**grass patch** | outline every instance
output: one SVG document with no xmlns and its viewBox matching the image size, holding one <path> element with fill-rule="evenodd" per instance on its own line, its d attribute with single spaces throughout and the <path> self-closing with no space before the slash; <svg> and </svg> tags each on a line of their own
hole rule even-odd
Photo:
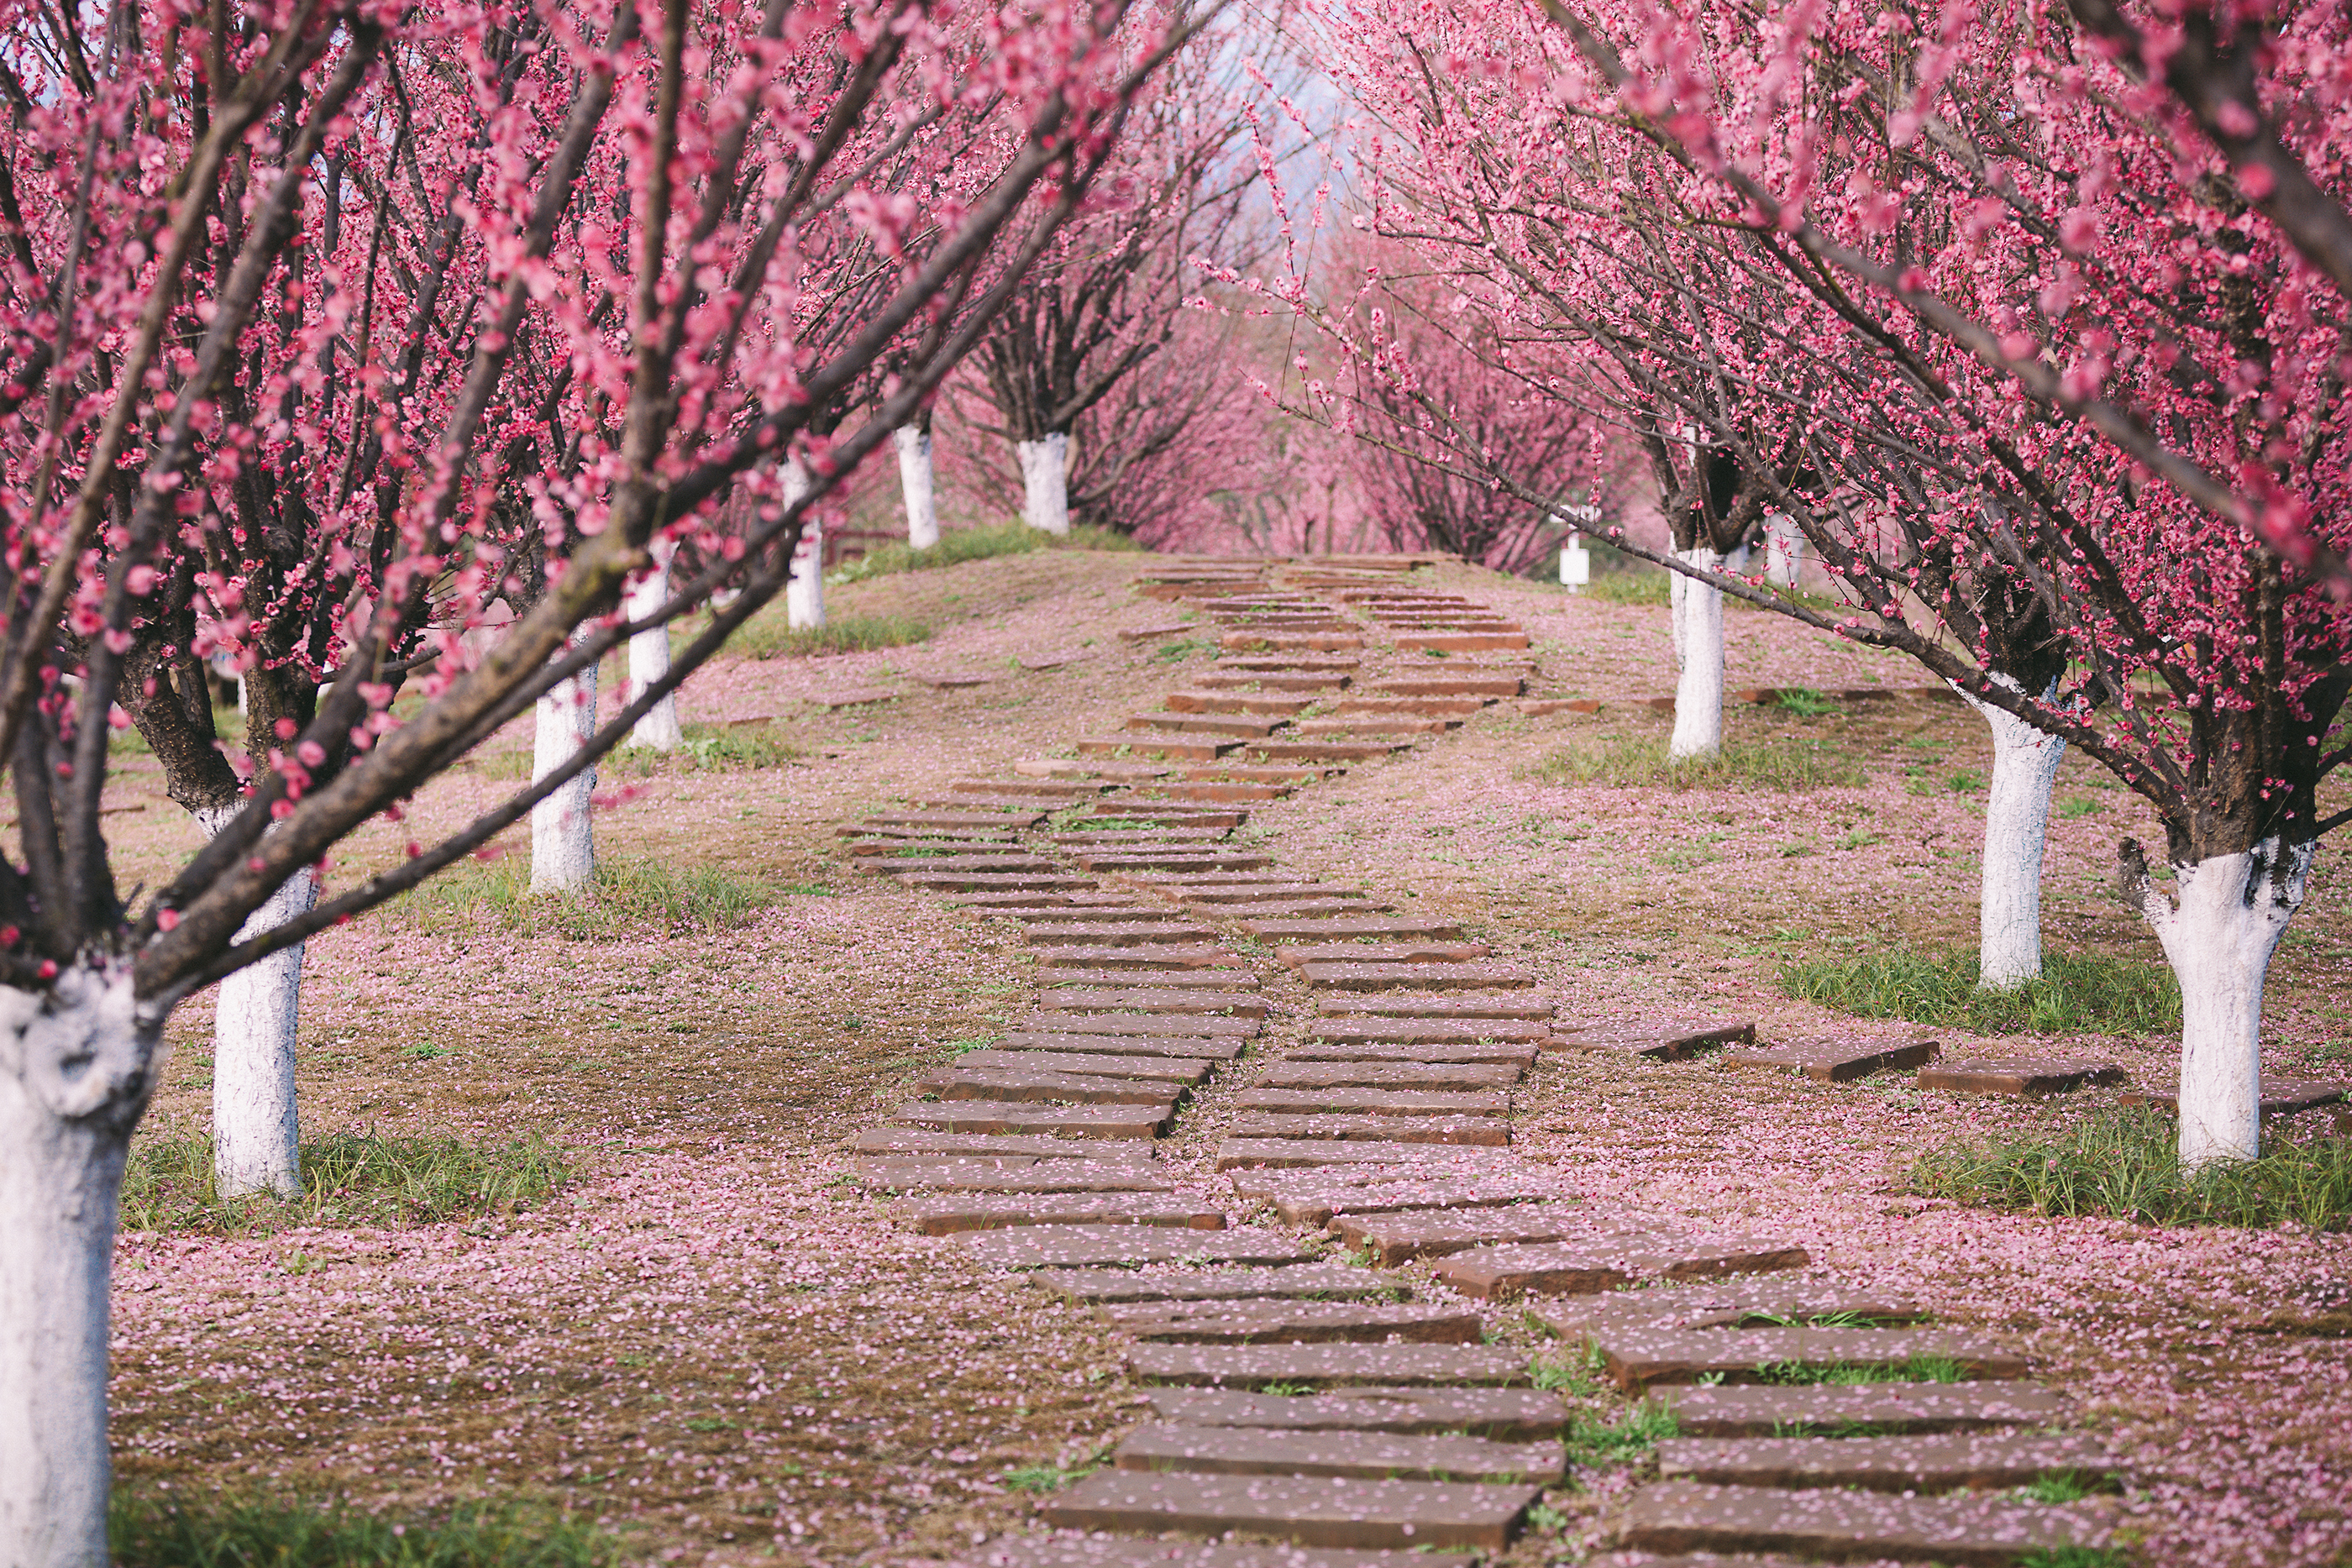
<svg viewBox="0 0 2352 1568">
<path fill-rule="evenodd" d="M 1657 1442 L 1679 1436 L 1678 1421 L 1669 1406 L 1644 1400 L 1622 1413 L 1613 1420 L 1603 1420 L 1586 1411 L 1573 1415 L 1565 1437 L 1570 1464 L 1591 1469 L 1639 1463 L 1654 1452 Z"/>
<path fill-rule="evenodd" d="M 1904 1362 L 1882 1364 L 1836 1363 L 1821 1364 L 1788 1362 L 1761 1364 L 1753 1370 L 1758 1383 L 1786 1385 L 1855 1385 L 1900 1383 L 1955 1384 L 1965 1380 L 1968 1375 L 1961 1364 L 1952 1358 L 1934 1355 L 1916 1355 Z"/>
<path fill-rule="evenodd" d="M 2018 1559 L 2019 1568 L 2130 1568 L 2131 1558 L 2126 1549 L 2116 1547 L 2096 1547 L 2079 1544 L 2068 1544 L 2063 1546 L 2033 1549 Z"/>
<path fill-rule="evenodd" d="M 1832 787 L 1861 788 L 1869 781 L 1862 766 L 1813 742 L 1788 739 L 1727 741 L 1716 757 L 1669 759 L 1665 739 L 1619 738 L 1562 749 L 1541 759 L 1531 771 L 1539 781 L 1557 784 L 1601 784 L 1615 788 L 1660 788 L 1673 789 L 1741 788 L 1794 792 Z"/>
<path fill-rule="evenodd" d="M 1531 1381 L 1538 1389 L 1568 1393 L 1583 1398 L 1596 1396 L 1601 1390 L 1607 1363 L 1596 1347 L 1587 1343 L 1578 1348 L 1561 1347 L 1555 1355 L 1537 1354 L 1530 1360 Z"/>
<path fill-rule="evenodd" d="M 1988 991 L 1978 988 L 1979 962 L 1973 948 L 1927 952 L 1897 946 L 1853 956 L 1797 959 L 1784 966 L 1777 977 L 1782 993 L 1860 1017 L 1903 1019 L 1913 1022 L 1962 1028 L 1982 1034 L 2093 1032 L 2152 1036 L 2176 1031 L 2182 1022 L 2178 983 L 2168 967 L 2142 960 L 2095 954 L 2045 953 L 2042 977 L 2010 991 Z"/>
<path fill-rule="evenodd" d="M 110 1555 L 116 1568 L 604 1568 L 620 1561 L 616 1541 L 562 1514 L 483 1503 L 462 1503 L 442 1517 L 404 1518 L 367 1512 L 344 1504 L 242 1497 L 217 1498 L 155 1497 L 118 1490 L 110 1501 L 109 1522 Z"/>
<path fill-rule="evenodd" d="M 2099 1215 L 2152 1224 L 2267 1228 L 2284 1221 L 2327 1231 L 2352 1228 L 2352 1139 L 2272 1137 L 2260 1159 L 2186 1172 L 2177 1161 L 2177 1124 L 2153 1107 L 2101 1111 L 2060 1131 L 1948 1144 L 1916 1160 L 1909 1176 L 1911 1190 L 1971 1206 L 2064 1216 Z"/>
<path fill-rule="evenodd" d="M 943 568 L 973 560 L 1046 549 L 1137 551 L 1142 548 L 1133 539 L 1106 528 L 1073 524 L 1067 538 L 1054 537 L 1017 520 L 996 525 L 946 530 L 936 545 L 919 549 L 901 543 L 885 546 L 843 565 L 826 576 L 828 585 L 844 585 L 893 574 Z"/>
<path fill-rule="evenodd" d="M 904 616 L 843 616 L 816 628 L 791 629 L 780 606 L 757 613 L 728 639 L 723 651 L 737 656 L 763 660 L 866 652 L 923 643 L 932 635 L 932 628 L 925 622 Z"/>
<path fill-rule="evenodd" d="M 692 723 L 682 725 L 683 737 L 678 747 L 667 751 L 628 745 L 615 750 L 599 763 L 599 772 L 646 777 L 659 771 L 726 771 L 779 767 L 804 754 L 773 725 L 713 725 Z"/>
<path fill-rule="evenodd" d="M 1611 571 L 1594 571 L 1591 580 L 1582 590 L 1583 596 L 1611 603 L 1628 605 L 1664 606 L 1670 602 L 1671 573 L 1662 569 L 1642 567 Z"/>
<path fill-rule="evenodd" d="M 2058 804 L 2059 815 L 2064 819 L 2076 819 L 2097 812 L 2100 809 L 2100 803 L 2093 797 L 2077 795 L 2063 799 Z"/>
<path fill-rule="evenodd" d="M 501 1145 L 473 1145 L 454 1137 L 388 1136 L 373 1133 L 335 1134 L 300 1146 L 301 1196 L 289 1199 L 263 1197 L 224 1198 L 214 1183 L 215 1146 L 210 1132 L 142 1140 L 133 1145 L 120 1200 L 123 1229 L 246 1234 L 299 1226 L 437 1223 L 469 1214 L 520 1212 L 560 1189 L 571 1175 L 558 1149 L 537 1136 Z"/>
<path fill-rule="evenodd" d="M 1003 1484 L 1010 1490 L 1033 1493 L 1045 1493 L 1057 1490 L 1089 1473 L 1089 1469 L 1068 1469 L 1050 1465 L 1039 1465 L 1007 1470 L 1003 1477 Z"/>
<path fill-rule="evenodd" d="M 1779 689 L 1776 700 L 1778 706 L 1783 711 L 1799 717 L 1813 717 L 1837 711 L 1838 700 L 1812 688 L 1787 687 Z"/>
<path fill-rule="evenodd" d="M 666 934 L 718 932 L 740 926 L 789 889 L 717 867 L 677 866 L 656 860 L 615 857 L 599 860 L 592 885 L 583 893 L 530 893 L 529 855 L 518 852 L 452 868 L 392 902 L 394 913 L 421 929 L 439 935 L 467 935 L 485 923 L 516 932 L 551 931 L 574 940 L 611 940 L 652 927 Z"/>
</svg>

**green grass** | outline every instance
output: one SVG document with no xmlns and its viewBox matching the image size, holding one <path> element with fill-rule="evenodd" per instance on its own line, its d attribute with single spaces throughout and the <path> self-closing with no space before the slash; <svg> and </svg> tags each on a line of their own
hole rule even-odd
<svg viewBox="0 0 2352 1568">
<path fill-rule="evenodd" d="M 1969 1206 L 2063 1216 L 2099 1215 L 2158 1225 L 2206 1225 L 2265 1228 L 2286 1222 L 2327 1231 L 2352 1228 L 2352 1139 L 2315 1136 L 2270 1138 L 2261 1159 L 2187 1171 L 2177 1162 L 2177 1124 L 2158 1110 L 2143 1107 L 2101 1111 L 2060 1130 L 1978 1140 L 1955 1140 L 1919 1157 L 1908 1174 L 1911 1190 Z"/>
<path fill-rule="evenodd" d="M 823 627 L 790 630 L 782 606 L 773 606 L 752 617 L 730 636 L 723 651 L 737 656 L 764 660 L 871 651 L 923 643 L 932 635 L 932 628 L 925 622 L 904 616 L 845 616 L 831 620 Z"/>
<path fill-rule="evenodd" d="M 2097 812 L 2100 809 L 2100 802 L 2093 797 L 2077 795 L 2063 799 L 2058 804 L 2058 814 L 2064 819 L 2076 819 Z"/>
<path fill-rule="evenodd" d="M 1966 1380 L 1965 1367 L 1948 1356 L 1916 1355 L 1905 1362 L 1883 1364 L 1833 1363 L 1821 1364 L 1789 1362 L 1761 1364 L 1753 1370 L 1758 1383 L 1793 1385 L 1855 1385 L 1896 1383 L 1957 1383 Z"/>
<path fill-rule="evenodd" d="M 500 1145 L 474 1145 L 454 1137 L 388 1136 L 373 1133 L 336 1134 L 301 1145 L 302 1193 L 295 1198 L 220 1197 L 214 1180 L 214 1144 L 209 1133 L 141 1139 L 134 1145 L 124 1177 L 120 1210 L 122 1228 L 245 1234 L 307 1225 L 389 1225 L 440 1222 L 469 1214 L 521 1211 L 559 1190 L 570 1176 L 560 1151 L 536 1135 Z"/>
<path fill-rule="evenodd" d="M 887 575 L 947 567 L 969 561 L 1044 549 L 1135 551 L 1142 548 L 1132 539 L 1105 528 L 1074 524 L 1067 538 L 1055 538 L 1016 520 L 1001 524 L 944 531 L 938 544 L 919 550 L 904 544 L 892 544 L 869 552 L 826 575 L 827 584 L 844 585 Z"/>
<path fill-rule="evenodd" d="M 1590 583 L 1582 591 L 1585 597 L 1618 604 L 1666 606 L 1670 601 L 1671 572 L 1662 569 L 1643 567 L 1612 571 L 1595 571 Z"/>
<path fill-rule="evenodd" d="M 119 1568 L 604 1568 L 621 1560 L 615 1540 L 566 1516 L 507 1505 L 462 1503 L 443 1516 L 417 1518 L 371 1513 L 341 1502 L 322 1503 L 261 1497 L 158 1497 L 120 1489 L 112 1497 L 109 1522 L 112 1563 Z"/>
<path fill-rule="evenodd" d="M 2069 1544 L 2062 1546 L 2031 1550 L 2018 1559 L 2018 1568 L 2130 1568 L 2130 1553 L 2124 1548 Z"/>
<path fill-rule="evenodd" d="M 1607 1364 L 1597 1348 L 1588 1343 L 1580 1347 L 1560 1346 L 1553 1354 L 1538 1354 L 1530 1361 L 1531 1382 L 1538 1389 L 1569 1393 L 1585 1398 L 1600 1393 Z"/>
<path fill-rule="evenodd" d="M 788 890 L 760 878 L 713 866 L 680 866 L 649 859 L 610 857 L 598 860 L 593 885 L 583 893 L 530 893 L 530 856 L 513 852 L 488 862 L 468 861 L 394 900 L 389 906 L 395 915 L 426 931 L 445 935 L 468 934 L 485 923 L 516 932 L 551 931 L 574 940 L 612 940 L 652 928 L 664 933 L 709 933 L 739 927 Z"/>
<path fill-rule="evenodd" d="M 2065 1469 L 2044 1475 L 2017 1490 L 2017 1495 L 2027 1500 L 2053 1505 L 2078 1502 L 2099 1493 L 2116 1490 L 2115 1478 Z"/>
<path fill-rule="evenodd" d="M 1049 1465 L 1039 1465 L 1007 1470 L 1002 1478 L 1005 1486 L 1013 1490 L 1037 1493 L 1055 1491 L 1091 1472 L 1089 1468 L 1067 1469 Z"/>
<path fill-rule="evenodd" d="M 1776 700 L 1777 707 L 1799 717 L 1812 717 L 1837 711 L 1838 701 L 1812 688 L 1789 687 L 1779 690 Z"/>
<path fill-rule="evenodd" d="M 599 763 L 599 771 L 646 777 L 658 771 L 726 771 L 779 767 L 803 755 L 773 724 L 725 726 L 691 723 L 683 725 L 681 746 L 667 752 L 639 747 L 623 747 Z"/>
<path fill-rule="evenodd" d="M 2090 1032 L 2152 1036 L 2179 1030 L 2181 1014 L 2178 985 L 2168 967 L 2133 958 L 2047 951 L 2042 978 L 2009 991 L 1979 990 L 1975 950 L 1923 951 L 1897 946 L 1847 957 L 1829 956 L 1794 960 L 1782 967 L 1778 977 L 1782 993 L 1860 1017 L 1904 1019 L 1916 1023 L 1963 1028 L 1980 1034 Z"/>
<path fill-rule="evenodd" d="M 1727 741 L 1718 756 L 1675 760 L 1668 758 L 1666 741 L 1654 738 L 1616 738 L 1564 748 L 1542 758 L 1532 772 L 1542 782 L 1559 784 L 1601 784 L 1615 788 L 1724 789 L 1804 791 L 1831 787 L 1858 788 L 1868 784 L 1868 774 L 1860 765 L 1813 742 L 1788 739 Z"/>
<path fill-rule="evenodd" d="M 1633 1464 L 1650 1456 L 1658 1442 L 1679 1436 L 1679 1424 L 1670 1406 L 1646 1401 L 1625 1409 L 1612 1420 L 1603 1420 L 1590 1412 L 1580 1411 L 1572 1416 L 1565 1437 L 1569 1462 L 1575 1467 L 1595 1469 Z"/>
</svg>

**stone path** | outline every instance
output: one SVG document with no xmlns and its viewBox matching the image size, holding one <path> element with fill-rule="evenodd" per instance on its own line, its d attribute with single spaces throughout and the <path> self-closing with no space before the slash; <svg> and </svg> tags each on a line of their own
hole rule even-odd
<svg viewBox="0 0 2352 1568">
<path fill-rule="evenodd" d="M 1187 1563 L 1204 1568 L 1407 1568 L 1427 1551 L 1506 1550 L 1550 1487 L 1576 1484 L 1561 1439 L 1594 1417 L 1559 1391 L 1590 1376 L 1632 1400 L 1613 1430 L 1655 1437 L 1660 1479 L 1633 1490 L 1614 1516 L 1618 1560 L 1762 1565 L 1794 1558 L 2013 1564 L 2036 1550 L 2103 1541 L 2103 1500 L 2033 1501 L 2020 1488 L 2116 1470 L 2095 1440 L 2066 1429 L 2072 1404 L 2001 1343 L 1937 1325 L 1930 1303 L 1876 1300 L 1843 1286 L 1783 1238 L 1721 1233 L 1682 1218 L 1578 1203 L 1554 1170 L 1513 1152 L 1513 1093 L 1546 1051 L 1603 1051 L 1678 1061 L 1703 1051 L 1832 1080 L 1932 1061 L 1932 1042 L 1755 1043 L 1753 1026 L 1703 1019 L 1589 1030 L 1559 1019 L 1532 977 L 1439 919 L 1400 914 L 1376 892 L 1326 883 L 1231 836 L 1256 804 L 1417 746 L 1525 689 L 1525 630 L 1466 598 L 1416 591 L 1402 557 L 1303 564 L 1170 559 L 1138 579 L 1143 593 L 1192 603 L 1218 632 L 1217 668 L 1118 731 L 842 829 L 854 865 L 1017 922 L 1039 959 L 1038 1005 L 997 1040 L 924 1076 L 891 1123 L 857 1135 L 858 1175 L 907 1227 L 1091 1308 L 1125 1338 L 1151 1409 L 1100 1468 L 1047 1500 L 1039 1533 L 1000 1537 L 973 1554 L 998 1568 Z M 1181 1117 L 1223 1124 L 1210 1172 L 1157 1156 Z M 1508 1342 L 1528 1322 L 1554 1336 L 1538 1350 Z"/>
</svg>

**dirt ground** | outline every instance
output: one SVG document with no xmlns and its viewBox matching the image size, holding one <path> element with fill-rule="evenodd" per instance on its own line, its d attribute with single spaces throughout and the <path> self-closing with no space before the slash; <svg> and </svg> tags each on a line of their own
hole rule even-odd
<svg viewBox="0 0 2352 1568">
<path fill-rule="evenodd" d="M 1122 644 L 1114 631 L 1168 617 L 1125 586 L 1139 557 L 1054 551 L 835 589 L 832 612 L 919 616 L 940 629 L 927 643 L 837 658 L 725 662 L 686 687 L 689 722 L 772 718 L 799 756 L 767 769 L 654 772 L 596 823 L 601 855 L 721 867 L 793 889 L 736 932 L 589 942 L 495 926 L 438 933 L 395 907 L 313 941 L 304 983 L 301 1087 L 305 1136 L 356 1129 L 553 1140 L 578 1173 L 563 1194 L 532 1213 L 399 1229 L 123 1237 L 116 1292 L 115 1441 L 122 1474 L 140 1484 L 315 1492 L 406 1509 L 485 1496 L 547 1504 L 610 1525 L 636 1557 L 687 1563 L 890 1563 L 950 1557 L 1034 1508 L 1007 1473 L 1087 1461 L 1113 1442 L 1140 1397 L 1092 1320 L 895 1230 L 845 1176 L 845 1137 L 887 1115 L 912 1077 L 1028 1005 L 1027 960 L 1009 926 L 846 872 L 834 830 L 873 807 L 1106 731 L 1208 661 L 1198 644 Z M 2076 1388 L 2154 1478 L 2132 1501 L 2153 1563 L 2335 1564 L 2352 1557 L 2352 1240 L 2291 1230 L 2195 1232 L 1990 1216 L 1908 1197 L 1902 1174 L 1914 1155 L 1954 1134 L 2074 1113 L 2064 1107 L 1970 1103 L 1893 1084 L 1832 1088 L 1715 1070 L 1546 1058 L 1522 1103 L 1522 1144 L 1596 1197 L 1769 1226 L 1860 1281 L 1932 1292 L 1955 1320 L 1998 1325 Z M 1986 727 L 1958 705 L 1917 700 L 1849 705 L 1814 718 L 1738 709 L 1732 737 L 1803 739 L 1867 771 L 1864 788 L 1671 792 L 1544 783 L 1538 764 L 1560 748 L 1664 733 L 1669 719 L 1623 701 L 1672 689 L 1664 614 L 1451 567 L 1426 575 L 1522 618 L 1538 641 L 1538 691 L 1603 697 L 1599 716 L 1482 716 L 1453 735 L 1258 810 L 1247 831 L 1291 866 L 1447 914 L 1534 969 L 1570 1013 L 1607 1019 L 1669 1009 L 1753 1014 L 1769 1035 L 1858 1027 L 1779 994 L 1783 960 L 1881 942 L 1971 943 L 1981 810 Z M 2059 782 L 2043 902 L 2053 946 L 2156 959 L 2155 943 L 2107 888 L 2117 838 L 2162 839 L 2140 802 L 2072 758 Z M 2352 914 L 2339 851 L 2326 848 L 2271 980 L 2269 1070 L 2352 1071 Z M 1737 610 L 1729 616 L 1730 685 L 1918 685 L 1916 668 Z M 505 788 L 495 758 L 451 776 L 348 848 L 337 881 L 479 810 Z M 197 835 L 133 758 L 110 820 L 126 883 L 164 875 Z M 142 1138 L 200 1129 L 208 1112 L 210 998 L 195 998 L 173 1020 L 173 1061 Z M 1167 1153 L 1206 1192 L 1218 1112 L 1187 1114 Z M 1571 1560 L 1605 1480 L 1514 1556 Z M 2095 1047 L 2156 1078 L 2177 1040 L 2039 1040 Z M 878 683 L 902 689 L 889 703 L 831 710 L 807 700 Z M 913 675 L 985 674 L 987 685 L 937 692 Z M 1044 673 L 1014 661 L 1050 649 L 1073 657 Z"/>
</svg>

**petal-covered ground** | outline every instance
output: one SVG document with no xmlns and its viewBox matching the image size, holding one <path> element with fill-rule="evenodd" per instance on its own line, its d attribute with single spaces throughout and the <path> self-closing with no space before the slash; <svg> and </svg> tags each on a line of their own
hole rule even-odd
<svg viewBox="0 0 2352 1568">
<path fill-rule="evenodd" d="M 845 872 L 834 830 L 879 804 L 1106 731 L 1207 663 L 1199 642 L 1122 643 L 1115 631 L 1170 618 L 1125 587 L 1136 558 L 1052 551 L 836 590 L 835 614 L 916 615 L 940 629 L 923 644 L 835 658 L 723 662 L 688 685 L 688 721 L 769 720 L 797 755 L 753 770 L 606 769 L 634 791 L 597 821 L 602 855 L 728 871 L 782 891 L 738 930 L 585 940 L 398 905 L 314 941 L 304 981 L 304 1134 L 360 1130 L 551 1140 L 578 1174 L 534 1211 L 406 1228 L 123 1236 L 116 1291 L 115 1439 L 133 1484 L 320 1493 L 400 1509 L 509 1496 L 562 1508 L 622 1531 L 633 1555 L 708 1563 L 894 1562 L 949 1558 L 1032 1510 L 1031 1471 L 1087 1465 L 1132 1420 L 1139 1396 L 1094 1320 L 895 1229 L 846 1176 L 844 1138 L 886 1115 L 912 1078 L 1027 1004 L 1027 957 L 1009 928 Z M 2352 1242 L 2341 1236 L 2002 1217 L 1917 1198 L 1906 1186 L 1909 1161 L 1951 1136 L 2056 1122 L 2079 1107 L 1959 1100 L 1891 1079 L 1834 1087 L 1721 1069 L 1547 1057 L 1521 1102 L 1521 1146 L 1591 1197 L 1752 1223 L 1800 1240 L 1853 1281 L 1929 1297 L 1945 1315 L 2015 1336 L 2147 1467 L 2130 1510 L 2149 1563 L 2336 1564 L 2352 1551 Z M 1539 692 L 1602 697 L 1599 715 L 1484 716 L 1455 734 L 1257 810 L 1247 829 L 1287 865 L 1397 894 L 1530 967 L 1570 1014 L 1603 1019 L 1676 1009 L 1750 1014 L 1780 1036 L 1853 1025 L 1779 992 L 1784 961 L 1886 944 L 1971 942 L 1987 732 L 1965 708 L 1920 699 L 1733 712 L 1732 739 L 1813 747 L 1857 781 L 1801 789 L 1665 790 L 1564 784 L 1546 758 L 1662 737 L 1668 717 L 1625 702 L 1671 690 L 1664 609 L 1601 602 L 1459 568 L 1429 574 L 1524 620 L 1538 639 Z M 2352 918 L 2336 851 L 2323 850 L 2310 898 L 2273 969 L 2266 1050 L 2273 1071 L 2352 1075 Z M 2074 758 L 2059 781 L 2043 907 L 2053 947 L 2156 959 L 2155 944 L 2105 889 L 2117 838 L 2155 836 L 2147 810 Z M 1918 685 L 1919 671 L 1757 612 L 1730 615 L 1730 685 Z M 499 798 L 514 765 L 491 755 L 346 849 L 333 878 L 356 873 Z M 164 874 L 196 835 L 135 757 L 114 793 L 125 881 Z M 209 997 L 173 1019 L 174 1060 L 143 1139 L 200 1129 L 207 1113 Z M 2042 1038 L 2036 1050 L 2095 1049 L 2158 1081 L 2177 1041 Z M 1204 1193 L 1219 1115 L 1205 1106 L 1165 1151 Z M 808 700 L 883 685 L 890 702 L 831 710 Z M 1518 1554 L 1558 1555 L 1574 1530 L 1538 1533 Z M 914 675 L 983 674 L 985 685 L 933 691 Z M 1068 653 L 1050 672 L 1017 660 Z"/>
</svg>

